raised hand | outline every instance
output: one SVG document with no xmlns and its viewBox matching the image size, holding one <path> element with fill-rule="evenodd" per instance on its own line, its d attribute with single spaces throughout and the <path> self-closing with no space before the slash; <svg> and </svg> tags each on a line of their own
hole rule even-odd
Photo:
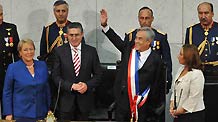
<svg viewBox="0 0 218 122">
<path fill-rule="evenodd" d="M 103 8 L 100 12 L 100 16 L 101 26 L 106 27 L 107 25 L 108 18 L 107 13 L 108 12 L 104 9 Z"/>
</svg>

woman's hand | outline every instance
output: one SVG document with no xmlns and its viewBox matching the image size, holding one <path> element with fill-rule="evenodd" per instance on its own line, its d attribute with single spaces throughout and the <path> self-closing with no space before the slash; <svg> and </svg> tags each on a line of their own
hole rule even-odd
<svg viewBox="0 0 218 122">
<path fill-rule="evenodd" d="M 177 111 L 172 108 L 170 108 L 169 112 L 170 110 L 170 114 L 173 118 L 177 118 L 178 117 L 176 113 Z"/>
<path fill-rule="evenodd" d="M 7 115 L 5 119 L 8 120 L 12 120 L 13 116 L 11 115 Z"/>
</svg>

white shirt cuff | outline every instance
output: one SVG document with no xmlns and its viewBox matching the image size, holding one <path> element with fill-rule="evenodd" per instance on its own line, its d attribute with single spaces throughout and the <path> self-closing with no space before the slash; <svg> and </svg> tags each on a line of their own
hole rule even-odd
<svg viewBox="0 0 218 122">
<path fill-rule="evenodd" d="M 105 27 L 101 26 L 102 29 L 105 34 L 109 29 L 109 26 L 108 25 Z"/>
</svg>

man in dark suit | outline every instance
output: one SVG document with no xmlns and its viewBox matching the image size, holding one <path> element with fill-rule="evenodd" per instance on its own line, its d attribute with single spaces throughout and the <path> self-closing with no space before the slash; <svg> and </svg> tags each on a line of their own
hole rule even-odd
<svg viewBox="0 0 218 122">
<path fill-rule="evenodd" d="M 1 56 L 0 65 L 0 100 L 2 100 L 2 93 L 5 76 L 6 71 L 9 64 L 13 62 L 18 60 L 19 58 L 18 54 L 17 47 L 19 40 L 19 38 L 16 25 L 9 23 L 3 21 L 3 8 L 1 4 L 0 5 L 0 58 Z"/>
<path fill-rule="evenodd" d="M 152 41 L 154 38 L 154 33 L 151 28 L 147 27 L 143 27 L 139 29 L 138 28 L 136 36 L 135 41 L 128 41 L 126 37 L 123 41 L 118 39 L 110 40 L 122 54 L 122 58 L 121 67 L 117 75 L 115 88 L 117 91 L 115 96 L 116 104 L 116 110 L 115 117 L 117 121 L 128 121 L 131 119 L 141 122 L 150 122 L 150 121 L 154 122 L 158 121 L 157 116 L 157 108 L 163 104 L 165 99 L 165 82 L 162 78 L 162 74 L 163 63 L 159 55 L 155 53 L 152 50 L 150 46 Z M 111 36 L 115 36 L 115 33 L 109 31 L 107 34 Z M 141 101 L 137 104 L 136 101 Z M 151 92 L 145 92 L 150 91 Z M 148 97 L 145 96 L 148 95 Z M 147 97 L 147 102 L 146 100 Z"/>
<path fill-rule="evenodd" d="M 167 67 L 167 86 L 166 93 L 168 93 L 170 88 L 171 88 L 172 76 L 172 64 L 170 48 L 167 38 L 167 34 L 160 31 L 154 28 L 152 28 L 152 23 L 154 19 L 153 12 L 151 8 L 147 7 L 143 7 L 139 9 L 138 16 L 138 20 L 140 27 L 151 27 L 155 34 L 155 37 L 151 44 L 151 49 L 155 52 L 160 55 Z M 122 40 L 121 37 L 118 36 L 111 27 L 108 26 L 107 21 L 108 20 L 107 11 L 103 9 L 102 8 L 101 15 L 101 24 L 103 31 L 110 41 L 111 40 Z M 130 41 L 134 41 L 136 36 L 137 30 L 138 29 L 133 29 L 132 31 L 127 34 L 126 34 L 125 38 Z M 113 31 L 114 35 L 115 36 L 110 36 L 108 33 L 110 32 L 111 34 Z"/>
<path fill-rule="evenodd" d="M 151 49 L 161 57 L 166 65 L 167 72 L 166 85 L 166 89 L 165 93 L 167 94 L 168 93 L 170 88 L 171 88 L 172 78 L 172 64 L 170 48 L 167 38 L 167 34 L 155 29 L 151 27 L 151 25 L 154 19 L 153 12 L 151 8 L 147 7 L 141 7 L 138 13 L 138 20 L 140 27 L 149 27 L 154 31 L 155 35 L 154 39 L 151 44 Z M 122 41 L 121 37 L 116 34 L 114 30 L 110 27 L 108 26 L 107 22 L 108 18 L 106 10 L 102 9 L 101 12 L 101 23 L 102 29 L 103 31 L 110 41 L 114 41 L 117 40 Z M 132 41 L 134 41 L 136 37 L 137 29 L 134 29 L 134 30 L 125 35 L 125 40 Z M 165 112 L 163 111 L 160 118 L 160 121 L 165 121 Z M 111 36 L 112 34 L 110 33 L 113 33 L 113 36 Z M 116 90 L 115 93 L 116 95 Z M 165 87 L 165 84 L 164 85 Z"/>
<path fill-rule="evenodd" d="M 55 49 L 54 50 L 54 57 L 55 55 L 54 65 L 52 71 L 52 78 L 56 85 L 61 84 L 61 90 L 59 102 L 59 109 L 60 115 L 59 120 L 88 120 L 89 113 L 93 107 L 94 103 L 93 99 L 93 89 L 99 84 L 101 75 L 102 74 L 98 57 L 97 52 L 95 48 L 80 42 L 83 40 L 83 29 L 81 24 L 77 22 L 73 22 L 73 23 L 68 25 L 67 30 L 67 37 L 69 42 Z"/>
</svg>

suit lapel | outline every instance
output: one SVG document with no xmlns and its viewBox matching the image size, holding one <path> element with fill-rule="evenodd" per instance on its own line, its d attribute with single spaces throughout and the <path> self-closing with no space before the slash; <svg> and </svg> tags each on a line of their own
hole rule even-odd
<svg viewBox="0 0 218 122">
<path fill-rule="evenodd" d="M 151 60 L 153 60 L 152 56 L 153 56 L 152 52 L 153 54 L 152 50 L 151 52 L 147 59 L 144 63 L 141 69 L 143 69 L 149 66 L 150 66 L 150 65 L 153 61 Z"/>
<path fill-rule="evenodd" d="M 85 44 L 82 43 L 81 48 L 81 57 L 80 62 L 81 60 L 80 68 L 80 72 L 83 70 L 85 70 L 86 66 L 88 63 L 87 62 L 88 60 L 87 59 L 89 58 L 89 54 L 90 54 L 87 49 Z M 79 74 L 80 76 L 80 73 Z"/>
<path fill-rule="evenodd" d="M 74 66 L 72 58 L 71 48 L 70 47 L 70 43 L 69 43 L 65 45 L 67 47 L 63 49 L 65 49 L 63 53 L 64 55 L 64 57 L 62 58 L 67 59 L 65 61 L 67 62 L 69 66 L 72 70 L 71 70 L 74 75 L 75 75 Z"/>
</svg>

